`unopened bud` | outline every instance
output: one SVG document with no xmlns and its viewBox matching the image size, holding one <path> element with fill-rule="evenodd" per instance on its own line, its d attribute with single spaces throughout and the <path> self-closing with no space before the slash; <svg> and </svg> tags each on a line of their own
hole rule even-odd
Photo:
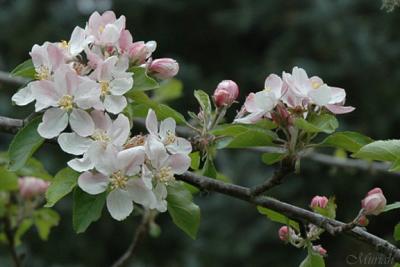
<svg viewBox="0 0 400 267">
<path fill-rule="evenodd" d="M 289 241 L 290 237 L 294 235 L 295 234 L 293 230 L 294 229 L 292 229 L 287 226 L 283 226 L 279 229 L 278 233 L 279 237 L 282 241 Z"/>
<path fill-rule="evenodd" d="M 327 197 L 323 196 L 318 196 L 317 194 L 312 200 L 310 206 L 312 209 L 319 208 L 326 208 L 328 204 L 329 201 Z"/>
<path fill-rule="evenodd" d="M 378 215 L 383 211 L 385 207 L 387 202 L 385 197 L 383 194 L 382 190 L 379 188 L 374 188 L 367 193 L 366 197 L 362 200 L 361 205 L 363 209 L 363 213 L 366 215 Z"/>
<path fill-rule="evenodd" d="M 239 88 L 237 84 L 234 81 L 230 80 L 222 80 L 218 85 L 214 92 L 213 96 L 215 103 L 217 107 L 226 106 L 230 106 L 237 98 L 239 94 Z"/>
<path fill-rule="evenodd" d="M 312 247 L 313 251 L 321 255 L 322 256 L 326 256 L 327 254 L 327 250 L 325 249 L 320 245 L 317 245 Z"/>
<path fill-rule="evenodd" d="M 34 197 L 45 193 L 49 185 L 49 182 L 33 177 L 22 177 L 21 179 L 20 177 L 18 181 L 19 185 L 19 191 L 21 196 L 25 199 L 29 199 Z"/>
<path fill-rule="evenodd" d="M 285 106 L 279 103 L 278 103 L 276 107 L 276 111 L 270 114 L 272 119 L 277 125 L 285 127 L 289 126 L 293 124 L 293 120 L 289 112 Z"/>
<path fill-rule="evenodd" d="M 174 77 L 178 72 L 179 70 L 179 65 L 176 60 L 169 58 L 159 58 L 161 59 L 156 59 L 152 61 L 149 67 L 149 71 L 156 77 L 160 79 L 166 79 Z"/>
<path fill-rule="evenodd" d="M 131 44 L 128 50 L 128 56 L 131 62 L 135 64 L 140 65 L 146 62 L 146 58 L 147 60 L 155 50 L 156 48 L 156 42 L 152 41 L 145 43 L 143 41 L 139 41 Z"/>
<path fill-rule="evenodd" d="M 358 225 L 366 227 L 364 226 L 367 226 L 369 223 L 369 221 L 366 216 L 362 216 L 358 219 L 357 223 Z"/>
</svg>

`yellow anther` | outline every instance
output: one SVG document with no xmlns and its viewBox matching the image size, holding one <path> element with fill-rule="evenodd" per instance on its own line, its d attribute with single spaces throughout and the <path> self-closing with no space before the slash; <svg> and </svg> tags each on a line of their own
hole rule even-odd
<svg viewBox="0 0 400 267">
<path fill-rule="evenodd" d="M 61 41 L 59 46 L 61 47 L 59 48 L 67 49 L 69 45 L 68 41 L 64 40 Z"/>
<path fill-rule="evenodd" d="M 311 83 L 313 89 L 318 89 L 322 84 L 320 82 L 314 81 Z"/>
<path fill-rule="evenodd" d="M 111 187 L 112 190 L 117 189 L 124 189 L 126 186 L 128 181 L 128 177 L 124 175 L 123 175 L 121 171 L 116 171 L 118 172 L 114 172 L 110 177 L 110 181 Z"/>
<path fill-rule="evenodd" d="M 51 75 L 49 68 L 45 66 L 41 66 L 35 69 L 36 72 L 35 77 L 35 78 L 39 80 L 46 80 L 50 79 Z"/>
<path fill-rule="evenodd" d="M 61 109 L 63 109 L 69 111 L 73 109 L 73 96 L 69 95 L 64 95 L 59 101 L 58 103 Z"/>
<path fill-rule="evenodd" d="M 110 138 L 104 131 L 100 130 L 96 130 L 92 136 L 91 136 L 93 140 L 103 142 L 108 142 L 112 140 Z"/>
<path fill-rule="evenodd" d="M 99 82 L 101 91 L 101 96 L 104 96 L 108 94 L 110 89 L 109 82 L 107 81 L 101 81 Z"/>
<path fill-rule="evenodd" d="M 164 183 L 168 183 L 175 180 L 174 176 L 172 172 L 172 168 L 170 167 L 163 167 L 156 173 L 155 177 L 158 181 Z"/>
<path fill-rule="evenodd" d="M 164 140 L 164 144 L 167 145 L 173 144 L 176 140 L 176 138 L 175 134 L 170 131 L 168 131 L 167 134 L 166 138 Z"/>
</svg>

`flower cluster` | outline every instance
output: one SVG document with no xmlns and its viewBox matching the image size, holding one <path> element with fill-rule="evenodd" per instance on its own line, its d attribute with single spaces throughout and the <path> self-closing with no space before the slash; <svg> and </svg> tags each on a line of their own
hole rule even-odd
<svg viewBox="0 0 400 267">
<path fill-rule="evenodd" d="M 291 74 L 283 71 L 282 78 L 275 74 L 269 75 L 265 81 L 264 89 L 256 93 L 250 93 L 247 97 L 243 107 L 234 122 L 249 124 L 255 123 L 264 117 L 273 118 L 273 112 L 276 107 L 279 113 L 296 114 L 304 115 L 311 111 L 316 111 L 324 109 L 334 114 L 341 114 L 351 112 L 355 108 L 348 106 L 344 106 L 346 95 L 345 89 L 329 86 L 320 78 L 316 76 L 309 78 L 304 69 L 298 67 L 294 67 Z"/>
<path fill-rule="evenodd" d="M 175 60 L 167 58 L 152 60 L 151 56 L 157 46 L 155 42 L 134 42 L 131 33 L 125 29 L 125 16 L 117 18 L 113 12 L 107 11 L 101 15 L 96 12 L 92 14 L 85 28 L 75 27 L 69 42 L 45 43 L 41 46 L 35 45 L 30 53 L 36 74 L 35 79 L 13 96 L 13 101 L 18 105 L 25 105 L 36 100 L 35 107 L 36 112 L 44 111 L 42 121 L 38 127 L 38 133 L 45 138 L 56 138 L 63 151 L 78 157 L 69 161 L 67 165 L 80 173 L 78 184 L 83 191 L 95 195 L 106 192 L 107 196 L 106 204 L 111 216 L 119 221 L 125 218 L 132 212 L 135 203 L 150 209 L 156 209 L 161 212 L 166 211 L 167 184 L 174 182 L 174 175 L 184 173 L 190 167 L 190 159 L 188 155 L 192 150 L 190 142 L 175 135 L 175 121 L 169 117 L 159 125 L 154 110 L 149 110 L 146 122 L 149 135 L 130 136 L 130 121 L 122 112 L 129 102 L 124 95 L 133 87 L 134 81 L 133 73 L 129 72 L 130 67 L 140 67 L 145 69 L 148 74 L 158 79 L 167 79 L 177 74 L 179 67 Z M 69 126 L 72 132 L 64 132 Z"/>
</svg>

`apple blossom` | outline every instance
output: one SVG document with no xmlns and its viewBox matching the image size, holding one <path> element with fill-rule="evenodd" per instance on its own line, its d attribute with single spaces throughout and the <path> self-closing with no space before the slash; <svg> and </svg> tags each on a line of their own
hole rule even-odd
<svg viewBox="0 0 400 267">
<path fill-rule="evenodd" d="M 88 36 L 92 36 L 96 45 L 100 45 L 104 46 L 107 45 L 111 46 L 116 44 L 120 38 L 121 33 L 125 28 L 125 16 L 121 16 L 120 18 L 116 19 L 115 13 L 111 11 L 106 11 L 101 15 L 97 12 L 95 12 L 91 15 L 87 24 L 85 30 Z"/>
<path fill-rule="evenodd" d="M 35 110 L 51 107 L 44 112 L 42 121 L 39 125 L 38 130 L 39 134 L 45 138 L 52 138 L 57 136 L 66 128 L 69 123 L 73 131 L 82 136 L 88 136 L 92 134 L 94 130 L 94 123 L 90 116 L 85 110 L 92 107 L 98 100 L 100 95 L 100 91 L 96 83 L 86 77 L 80 77 L 67 64 L 57 69 L 54 75 L 54 81 L 49 81 L 45 80 L 32 83 L 32 92 L 37 102 L 42 104 Z"/>
<path fill-rule="evenodd" d="M 50 184 L 49 182 L 35 177 L 26 176 L 18 179 L 19 188 L 19 192 L 22 198 L 26 199 L 30 199 L 36 196 L 38 196 L 44 194 Z"/>
<path fill-rule="evenodd" d="M 327 256 L 327 250 L 325 249 L 320 245 L 316 245 L 312 247 L 313 251 L 321 255 L 322 256 Z"/>
<path fill-rule="evenodd" d="M 361 204 L 363 209 L 363 213 L 366 215 L 378 215 L 383 211 L 385 207 L 387 202 L 382 190 L 379 188 L 374 188 L 367 193 L 366 197 L 362 200 Z"/>
<path fill-rule="evenodd" d="M 230 106 L 237 98 L 239 94 L 239 88 L 237 84 L 234 81 L 230 80 L 222 80 L 217 86 L 217 87 L 214 92 L 213 97 L 215 103 L 217 107 L 226 106 Z"/>
<path fill-rule="evenodd" d="M 323 196 L 314 196 L 310 204 L 310 207 L 313 209 L 317 208 L 321 208 L 323 209 L 327 207 L 329 201 L 327 197 Z"/>
<path fill-rule="evenodd" d="M 151 74 L 156 77 L 160 79 L 168 79 L 173 77 L 178 73 L 179 69 L 179 65 L 176 60 L 169 58 L 159 58 L 161 59 L 156 59 L 151 62 L 148 69 Z"/>
<path fill-rule="evenodd" d="M 290 239 L 290 235 L 289 232 L 294 230 L 291 229 L 287 226 L 282 226 L 279 230 L 278 232 L 279 236 L 279 238 L 283 241 L 287 241 Z"/>
<path fill-rule="evenodd" d="M 93 195 L 99 194 L 109 189 L 106 201 L 108 210 L 113 218 L 117 220 L 124 220 L 133 210 L 133 202 L 140 204 L 146 207 L 154 206 L 155 200 L 154 194 L 139 175 L 141 170 L 141 166 L 144 162 L 145 158 L 145 152 L 143 147 L 135 147 L 120 151 L 114 147 L 109 145 L 103 155 L 99 155 L 99 159 L 96 163 L 96 171 L 87 171 L 81 174 L 78 179 L 78 184 L 81 189 L 86 192 Z"/>
<path fill-rule="evenodd" d="M 176 128 L 176 123 L 174 119 L 168 118 L 162 121 L 159 126 L 155 112 L 151 109 L 149 109 L 148 114 L 146 118 L 146 127 L 149 133 L 162 143 L 171 154 L 176 154 L 180 153 L 188 155 L 192 151 L 192 147 L 190 142 L 184 138 L 177 137 L 175 132 Z"/>
<path fill-rule="evenodd" d="M 275 107 L 280 99 L 282 95 L 282 81 L 280 77 L 275 74 L 271 74 L 266 78 L 265 83 L 264 90 L 260 91 L 256 93 L 250 93 L 247 97 L 244 106 L 246 112 L 251 113 L 245 116 L 235 119 L 235 123 L 242 123 L 249 124 L 254 123 L 258 121 L 265 116 L 269 117 L 271 112 Z"/>
</svg>

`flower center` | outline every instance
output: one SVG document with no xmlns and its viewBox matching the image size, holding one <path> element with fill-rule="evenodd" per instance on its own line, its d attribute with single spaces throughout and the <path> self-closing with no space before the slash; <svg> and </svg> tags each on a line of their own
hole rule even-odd
<svg viewBox="0 0 400 267">
<path fill-rule="evenodd" d="M 121 171 L 116 171 L 118 172 L 114 172 L 110 177 L 111 188 L 112 190 L 117 189 L 123 189 L 125 188 L 128 181 L 128 177 L 124 175 L 123 175 Z"/>
<path fill-rule="evenodd" d="M 172 172 L 172 168 L 170 167 L 163 167 L 156 173 L 155 178 L 159 181 L 164 183 L 168 183 L 175 180 L 174 176 Z"/>
<path fill-rule="evenodd" d="M 63 109 L 69 111 L 73 109 L 73 96 L 69 95 L 64 95 L 59 101 L 58 103 L 61 109 Z"/>
<path fill-rule="evenodd" d="M 69 43 L 65 40 L 62 40 L 59 45 L 61 47 L 59 48 L 67 49 L 69 47 Z"/>
<path fill-rule="evenodd" d="M 104 30 L 106 28 L 102 25 L 100 25 L 98 29 L 98 30 L 101 34 Z"/>
<path fill-rule="evenodd" d="M 110 142 L 111 140 L 111 139 L 103 130 L 99 130 L 97 129 L 91 137 L 96 141 L 105 142 Z"/>
<path fill-rule="evenodd" d="M 127 141 L 127 142 L 124 146 L 126 149 L 129 148 L 140 146 L 143 146 L 145 143 L 145 136 L 141 135 L 136 135 Z"/>
<path fill-rule="evenodd" d="M 110 89 L 109 82 L 107 81 L 101 81 L 99 82 L 101 91 L 101 96 L 104 96 L 108 94 Z"/>
<path fill-rule="evenodd" d="M 175 134 L 173 132 L 169 131 L 168 130 L 167 135 L 164 140 L 165 145 L 169 145 L 175 142 L 176 138 Z"/>
<path fill-rule="evenodd" d="M 314 81 L 311 83 L 312 88 L 315 89 L 321 88 L 320 87 L 322 84 L 318 82 Z"/>
<path fill-rule="evenodd" d="M 36 68 L 36 71 L 35 78 L 39 80 L 46 80 L 50 79 L 50 71 L 48 67 L 44 66 L 39 66 L 41 67 Z"/>
<path fill-rule="evenodd" d="M 273 91 L 272 90 L 272 88 L 270 87 L 266 87 L 265 86 L 264 91 L 269 92 Z"/>
</svg>

